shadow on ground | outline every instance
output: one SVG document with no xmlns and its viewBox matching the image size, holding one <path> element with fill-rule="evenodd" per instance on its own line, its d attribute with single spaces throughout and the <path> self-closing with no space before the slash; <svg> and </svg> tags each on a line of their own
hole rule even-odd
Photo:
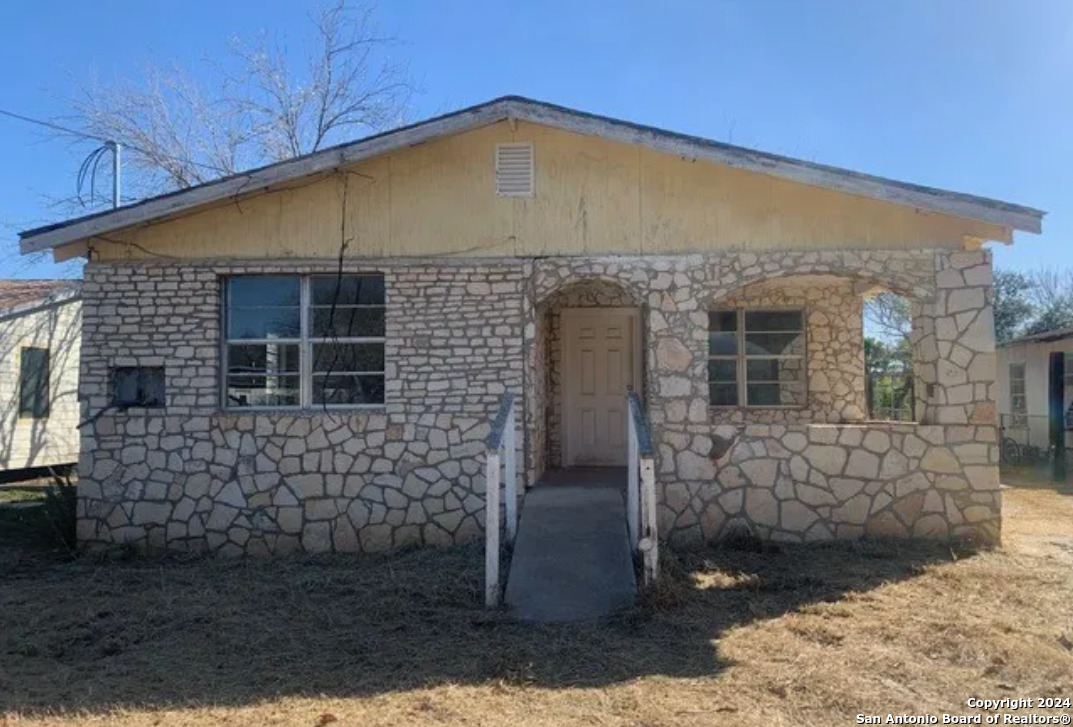
<svg viewBox="0 0 1073 727">
<path fill-rule="evenodd" d="M 38 558 L 0 558 L 0 708 L 28 714 L 76 710 L 102 711 L 125 707 L 160 708 L 194 704 L 245 704 L 272 697 L 301 695 L 362 696 L 451 683 L 499 683 L 556 688 L 605 685 L 648 675 L 708 677 L 722 669 L 716 639 L 730 628 L 911 577 L 927 565 L 955 558 L 949 547 L 933 544 L 880 541 L 773 549 L 750 544 L 677 554 L 666 559 L 667 577 L 659 590 L 645 594 L 637 606 L 607 623 L 539 626 L 514 623 L 480 608 L 483 553 L 475 546 L 378 556 L 229 561 L 84 556 L 69 562 L 53 552 Z"/>
</svg>

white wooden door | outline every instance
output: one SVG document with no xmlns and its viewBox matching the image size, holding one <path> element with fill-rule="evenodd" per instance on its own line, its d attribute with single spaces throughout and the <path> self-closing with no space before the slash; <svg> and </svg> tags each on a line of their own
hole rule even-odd
<svg viewBox="0 0 1073 727">
<path fill-rule="evenodd" d="M 627 457 L 626 426 L 627 403 L 626 398 L 628 387 L 640 390 L 639 318 L 637 308 L 586 308 L 582 309 L 564 309 L 561 314 L 563 351 L 562 370 L 563 392 L 563 466 L 591 465 L 625 465 Z"/>
</svg>

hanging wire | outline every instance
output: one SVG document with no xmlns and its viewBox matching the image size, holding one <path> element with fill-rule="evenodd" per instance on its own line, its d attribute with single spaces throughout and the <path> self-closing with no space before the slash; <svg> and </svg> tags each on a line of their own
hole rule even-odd
<svg viewBox="0 0 1073 727">
<path fill-rule="evenodd" d="M 107 144 L 117 140 L 102 137 L 79 131 L 47 121 L 0 109 L 1 115 L 44 127 L 66 134 L 90 140 L 94 140 Z M 191 159 L 155 152 L 150 152 L 143 148 L 125 141 L 122 141 L 123 146 L 147 156 L 176 161 L 211 170 L 224 175 L 231 174 L 229 170 L 210 164 L 199 162 Z"/>
<path fill-rule="evenodd" d="M 89 176 L 89 199 L 92 204 L 96 197 L 96 182 L 97 172 L 100 162 L 112 148 L 110 143 L 106 143 L 89 153 L 81 163 L 76 180 L 76 195 L 79 203 L 82 207 L 86 207 L 86 202 L 83 198 L 82 191 Z"/>
</svg>

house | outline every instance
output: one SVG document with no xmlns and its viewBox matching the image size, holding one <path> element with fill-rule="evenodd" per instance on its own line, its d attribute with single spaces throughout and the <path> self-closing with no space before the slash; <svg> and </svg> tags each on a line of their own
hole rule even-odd
<svg viewBox="0 0 1073 727">
<path fill-rule="evenodd" d="M 75 464 L 79 456 L 79 432 L 78 377 L 81 336 L 80 282 L 67 280 L 1 280 L 0 285 L 0 473 Z"/>
<path fill-rule="evenodd" d="M 661 537 L 679 544 L 747 530 L 762 538 L 807 541 L 879 535 L 999 539 L 1000 521 L 991 258 L 984 241 L 1011 242 L 1015 230 L 1039 233 L 1043 212 L 1009 203 L 898 182 L 621 121 L 518 97 L 506 98 L 143 202 L 22 233 L 22 252 L 52 251 L 58 261 L 84 256 L 83 418 L 78 535 L 84 543 L 126 542 L 228 554 L 376 550 L 411 544 L 436 545 L 470 539 L 482 531 L 484 439 L 504 393 L 517 397 L 518 490 L 536 486 L 551 469 L 626 464 L 626 391 L 639 392 L 651 429 Z M 918 422 L 866 421 L 861 299 L 880 288 L 912 299 Z"/>
<path fill-rule="evenodd" d="M 1002 437 L 1019 445 L 1014 450 L 1023 456 L 1029 453 L 1028 448 L 1034 448 L 1046 453 L 1050 446 L 1050 358 L 1054 353 L 1062 354 L 1065 364 L 1061 410 L 1064 416 L 1073 400 L 1073 328 L 1064 328 L 1016 338 L 997 345 L 998 377 L 998 397 Z M 1073 446 L 1073 436 L 1067 430 L 1065 434 L 1066 448 Z M 1067 422 L 1062 425 L 1068 429 Z"/>
</svg>

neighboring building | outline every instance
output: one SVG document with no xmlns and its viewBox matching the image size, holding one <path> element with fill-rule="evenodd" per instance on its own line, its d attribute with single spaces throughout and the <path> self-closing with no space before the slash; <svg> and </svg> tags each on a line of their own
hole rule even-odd
<svg viewBox="0 0 1073 727">
<path fill-rule="evenodd" d="M 72 464 L 79 459 L 79 431 L 78 377 L 81 336 L 81 302 L 79 282 L 66 280 L 0 280 L 0 437 L 0 472 Z"/>
<path fill-rule="evenodd" d="M 85 255 L 82 395 L 86 409 L 79 483 L 81 540 L 236 553 L 369 550 L 466 540 L 482 530 L 484 440 L 505 391 L 518 397 L 521 486 L 533 486 L 550 467 L 625 464 L 626 388 L 641 391 L 653 434 L 661 535 L 677 543 L 717 538 L 744 527 L 765 538 L 808 541 L 876 534 L 998 540 L 1000 528 L 991 260 L 984 241 L 1011 242 L 1014 229 L 1039 233 L 1043 213 L 1017 205 L 907 184 L 713 142 L 511 96 L 390 132 L 112 211 L 22 233 L 23 252 L 52 249 L 58 261 Z M 912 299 L 919 423 L 866 422 L 861 297 L 879 287 Z"/>
<path fill-rule="evenodd" d="M 1008 437 L 1024 447 L 1034 447 L 1045 453 L 1050 447 L 1049 420 L 1049 359 L 1053 352 L 1065 353 L 1065 379 L 1062 411 L 1066 413 L 1073 402 L 1073 328 L 1064 328 L 1020 337 L 998 345 L 997 350 L 999 390 L 999 409 L 1003 436 Z M 1073 433 L 1067 431 L 1065 437 L 1067 448 L 1073 446 Z M 1064 414 L 1066 428 L 1073 420 L 1068 414 Z"/>
</svg>

